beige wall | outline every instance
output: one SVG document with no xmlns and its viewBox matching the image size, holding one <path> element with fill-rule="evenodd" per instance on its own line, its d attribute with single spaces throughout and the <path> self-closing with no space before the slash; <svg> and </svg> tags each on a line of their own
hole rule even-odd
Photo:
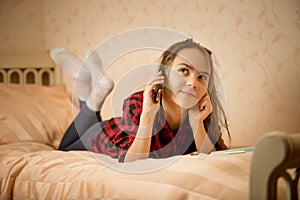
<svg viewBox="0 0 300 200">
<path fill-rule="evenodd" d="M 233 144 L 252 145 L 260 135 L 266 132 L 279 129 L 289 132 L 300 131 L 300 4 L 300 0 L 191 0 L 187 1 L 171 0 L 146 0 L 106 0 L 28 0 L 24 1 L 16 0 L 0 0 L 0 50 L 27 50 L 31 51 L 48 49 L 58 46 L 63 46 L 75 52 L 83 59 L 87 50 L 94 47 L 115 34 L 134 28 L 148 26 L 154 26 L 168 28 L 184 33 L 194 38 L 212 50 L 218 58 L 227 93 L 228 112 L 233 139 Z M 144 53 L 123 58 L 108 72 L 117 83 L 122 74 L 138 65 L 156 59 L 157 53 Z M 109 117 L 111 113 L 109 108 L 111 96 L 105 104 L 104 117 Z M 70 91 L 71 85 L 70 80 L 65 76 Z"/>
</svg>

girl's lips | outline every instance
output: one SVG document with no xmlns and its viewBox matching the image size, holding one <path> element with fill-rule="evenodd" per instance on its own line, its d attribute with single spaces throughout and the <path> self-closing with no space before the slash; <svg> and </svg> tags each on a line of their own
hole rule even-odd
<svg viewBox="0 0 300 200">
<path fill-rule="evenodd" d="M 180 90 L 182 91 L 180 92 L 187 96 L 190 96 L 195 97 L 195 95 L 194 94 L 190 92 Z"/>
</svg>

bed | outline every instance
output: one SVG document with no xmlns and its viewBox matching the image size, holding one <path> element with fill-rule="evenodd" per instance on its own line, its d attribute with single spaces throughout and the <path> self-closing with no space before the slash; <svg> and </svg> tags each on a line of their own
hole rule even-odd
<svg viewBox="0 0 300 200">
<path fill-rule="evenodd" d="M 62 135 L 74 116 L 72 101 L 63 83 L 59 67 L 55 66 L 49 56 L 49 52 L 0 52 L 0 180 L 0 199 L 145 199 L 259 199 L 297 199 L 300 188 L 298 183 L 300 162 L 300 141 L 299 133 L 291 134 L 280 132 L 275 132 L 264 135 L 255 148 L 250 147 L 206 154 L 178 156 L 165 159 L 149 159 L 137 161 L 130 163 L 119 163 L 114 159 L 104 155 L 83 151 L 73 151 L 65 152 L 56 150 Z M 275 155 L 272 147 L 276 144 L 280 146 Z"/>
</svg>

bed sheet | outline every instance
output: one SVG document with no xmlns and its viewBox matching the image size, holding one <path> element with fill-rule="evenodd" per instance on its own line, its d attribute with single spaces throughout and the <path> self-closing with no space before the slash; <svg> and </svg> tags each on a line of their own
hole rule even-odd
<svg viewBox="0 0 300 200">
<path fill-rule="evenodd" d="M 232 155 L 210 155 L 203 157 L 186 155 L 164 159 L 150 159 L 142 160 L 130 163 L 119 163 L 115 160 L 105 155 L 82 151 L 75 151 L 65 152 L 54 150 L 53 147 L 36 143 L 23 142 L 21 143 L 14 143 L 0 146 L 1 194 L 1 199 L 13 196 L 14 199 L 91 199 L 97 198 L 122 199 L 248 199 L 249 177 L 249 172 L 252 153 L 248 153 Z"/>
<path fill-rule="evenodd" d="M 28 155 L 35 152 L 50 151 L 55 149 L 51 146 L 39 143 L 31 142 L 18 142 L 16 143 L 12 143 L 4 145 L 0 145 L 0 199 L 9 199 L 12 197 L 14 186 L 15 181 L 19 174 L 24 168 L 28 162 Z"/>
</svg>

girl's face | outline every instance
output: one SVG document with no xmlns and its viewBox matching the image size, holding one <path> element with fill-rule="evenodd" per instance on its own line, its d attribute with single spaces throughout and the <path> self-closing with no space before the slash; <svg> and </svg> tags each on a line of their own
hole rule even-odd
<svg viewBox="0 0 300 200">
<path fill-rule="evenodd" d="M 166 93 L 171 95 L 167 97 L 184 109 L 188 109 L 194 107 L 201 99 L 207 91 L 208 83 L 211 71 L 208 60 L 205 56 L 200 50 L 193 48 L 187 48 L 179 51 L 172 64 L 168 78 L 168 83 L 165 88 L 166 88 Z"/>
</svg>

